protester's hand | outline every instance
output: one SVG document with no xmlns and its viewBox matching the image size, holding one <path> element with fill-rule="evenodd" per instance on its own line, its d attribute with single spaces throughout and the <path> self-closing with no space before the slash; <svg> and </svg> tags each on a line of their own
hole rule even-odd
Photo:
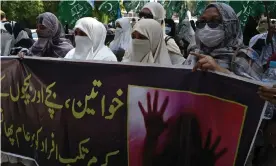
<svg viewBox="0 0 276 166">
<path fill-rule="evenodd" d="M 275 84 L 272 88 L 266 87 L 260 87 L 257 93 L 259 94 L 261 98 L 274 104 L 276 104 L 276 86 Z"/>
<path fill-rule="evenodd" d="M 228 70 L 223 68 L 219 66 L 215 60 L 210 56 L 205 55 L 197 53 L 191 52 L 191 55 L 193 55 L 197 57 L 198 59 L 198 61 L 196 65 L 194 66 L 193 71 L 197 71 L 195 70 L 199 69 L 203 71 L 205 71 L 209 70 L 221 72 L 226 73 L 231 73 Z"/>
<path fill-rule="evenodd" d="M 18 54 L 18 55 L 21 59 L 25 58 L 23 57 L 29 54 L 29 50 L 25 48 L 24 48 L 20 50 Z"/>
<path fill-rule="evenodd" d="M 270 43 L 272 40 L 273 35 L 276 35 L 276 25 L 274 24 L 270 25 L 270 26 L 268 30 L 268 33 L 266 41 L 268 43 Z"/>
<path fill-rule="evenodd" d="M 151 98 L 150 93 L 147 93 L 147 113 L 146 111 L 139 100 L 138 105 L 143 115 L 146 129 L 147 134 L 147 138 L 148 137 L 152 139 L 157 139 L 161 134 L 166 126 L 166 124 L 163 119 L 163 115 L 167 107 L 169 100 L 168 95 L 165 99 L 161 107 L 158 112 L 158 91 L 156 91 L 154 97 L 153 108 L 151 105 Z"/>
<path fill-rule="evenodd" d="M 23 59 L 25 54 L 23 52 L 19 52 L 18 55 L 20 58 L 21 59 Z"/>
<path fill-rule="evenodd" d="M 269 32 L 273 34 L 276 34 L 276 24 L 272 24 L 269 29 Z"/>
<path fill-rule="evenodd" d="M 221 137 L 217 137 L 214 143 L 214 144 L 211 145 L 211 141 L 212 133 L 210 129 L 207 136 L 206 142 L 204 146 L 202 146 L 202 148 L 200 152 L 198 160 L 198 164 L 197 165 L 211 166 L 215 166 L 216 161 L 224 155 L 227 151 L 227 149 L 225 148 L 221 150 L 217 153 L 216 154 L 217 148 L 221 140 Z"/>
</svg>

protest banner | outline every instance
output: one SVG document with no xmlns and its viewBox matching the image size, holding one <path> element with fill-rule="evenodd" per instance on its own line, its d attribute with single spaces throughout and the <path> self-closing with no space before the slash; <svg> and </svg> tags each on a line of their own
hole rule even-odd
<svg viewBox="0 0 276 166">
<path fill-rule="evenodd" d="M 189 69 L 177 67 L 172 68 L 143 65 L 129 65 L 117 63 L 87 62 L 79 62 L 62 60 L 27 58 L 22 60 L 15 58 L 1 58 L 1 129 L 2 152 L 33 158 L 41 166 L 67 165 L 136 166 L 159 165 L 166 166 L 177 165 L 196 166 L 200 165 L 209 166 L 241 166 L 245 161 L 260 121 L 265 101 L 261 100 L 257 93 L 258 85 L 245 81 L 209 72 L 193 72 Z"/>
</svg>

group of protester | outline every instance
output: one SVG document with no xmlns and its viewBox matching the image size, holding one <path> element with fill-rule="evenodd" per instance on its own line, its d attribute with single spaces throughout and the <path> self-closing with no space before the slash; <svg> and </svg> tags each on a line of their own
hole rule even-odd
<svg viewBox="0 0 276 166">
<path fill-rule="evenodd" d="M 184 52 L 179 48 L 179 43 L 169 34 L 174 34 L 174 30 L 173 23 L 165 22 L 165 11 L 162 5 L 156 2 L 148 2 L 141 10 L 139 14 L 140 19 L 132 26 L 128 18 L 121 18 L 116 21 L 115 38 L 107 47 L 105 43 L 107 28 L 95 18 L 86 17 L 78 20 L 75 25 L 75 49 L 69 40 L 65 39 L 62 27 L 57 18 L 54 14 L 47 12 L 39 15 L 37 21 L 37 28 L 38 40 L 29 46 L 19 45 L 24 48 L 19 51 L 19 57 L 27 56 L 50 57 L 62 58 L 85 61 L 86 60 L 119 61 L 127 63 L 146 63 L 164 65 L 176 65 L 191 66 L 194 71 L 199 69 L 205 71 L 221 72 L 228 75 L 235 75 L 254 80 L 261 81 L 267 65 L 270 60 L 276 60 L 272 52 L 272 46 L 268 42 L 272 40 L 276 49 L 276 27 L 267 27 L 268 23 L 265 19 L 260 19 L 258 29 L 261 33 L 251 39 L 249 47 L 244 45 L 243 40 L 243 35 L 239 19 L 234 11 L 229 5 L 222 3 L 212 3 L 207 6 L 205 10 L 196 23 L 196 28 L 192 26 L 189 20 L 184 20 L 185 28 L 179 29 L 180 35 L 180 39 L 184 38 L 187 43 Z M 270 102 L 276 105 L 276 87 L 260 87 L 258 93 L 261 98 Z M 14 36 L 14 41 L 15 45 L 23 39 L 28 39 L 28 35 L 24 30 L 19 28 Z M 257 162 L 264 164 L 270 162 L 276 162 L 276 159 L 266 157 Z M 1 13 L 2 26 L 5 25 L 5 15 Z M 275 152 L 276 140 L 270 145 Z M 1 45 L 1 54 L 7 49 Z M 248 164 L 252 163 L 253 159 L 248 159 Z"/>
</svg>

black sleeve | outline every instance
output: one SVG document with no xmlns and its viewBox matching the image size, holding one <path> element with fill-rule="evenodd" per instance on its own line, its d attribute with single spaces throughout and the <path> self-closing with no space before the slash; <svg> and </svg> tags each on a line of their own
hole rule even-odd
<svg viewBox="0 0 276 166">
<path fill-rule="evenodd" d="M 5 23 L 4 26 L 7 31 L 11 34 L 12 34 L 12 27 L 10 23 Z"/>
<path fill-rule="evenodd" d="M 265 46 L 266 42 L 265 43 L 265 39 L 258 39 L 257 41 L 252 47 L 255 51 L 260 52 L 262 51 L 263 46 Z"/>
<path fill-rule="evenodd" d="M 121 62 L 125 53 L 125 50 L 121 48 L 118 49 L 120 50 L 117 50 L 115 54 L 117 58 L 118 61 Z"/>
<path fill-rule="evenodd" d="M 34 40 L 30 39 L 22 39 L 13 46 L 15 47 L 29 48 L 28 49 L 34 44 Z"/>
</svg>

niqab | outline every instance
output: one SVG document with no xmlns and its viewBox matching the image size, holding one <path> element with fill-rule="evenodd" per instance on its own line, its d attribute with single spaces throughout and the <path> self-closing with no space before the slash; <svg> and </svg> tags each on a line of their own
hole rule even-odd
<svg viewBox="0 0 276 166">
<path fill-rule="evenodd" d="M 165 33 L 165 21 L 166 13 L 164 8 L 160 3 L 154 2 L 150 2 L 146 4 L 145 4 L 143 8 L 141 9 L 148 9 L 151 13 L 153 15 L 153 19 L 160 23 L 163 21 L 162 27 L 163 35 L 164 40 L 167 36 Z M 171 39 L 169 39 L 166 45 L 166 46 L 172 62 L 174 63 L 172 64 L 183 64 L 185 60 L 185 59 L 181 53 L 181 52 L 178 46 L 174 40 L 173 38 Z"/>
<path fill-rule="evenodd" d="M 119 23 L 121 27 L 121 31 L 116 30 L 114 39 L 110 44 L 110 49 L 116 51 L 120 48 L 127 50 L 131 44 L 132 39 L 131 36 L 132 28 L 130 22 L 128 18 L 121 18 L 117 20 L 116 23 Z"/>
<path fill-rule="evenodd" d="M 76 26 L 75 24 L 75 29 L 77 28 L 84 32 L 87 36 L 92 44 L 90 48 L 86 49 L 85 50 L 89 50 L 86 52 L 84 51 L 80 45 L 79 47 L 77 42 L 76 48 L 72 50 L 67 54 L 65 58 L 71 59 L 86 60 L 102 60 L 113 61 L 117 61 L 116 57 L 113 53 L 104 43 L 106 38 L 106 34 L 107 32 L 105 26 L 100 22 L 93 18 L 89 17 L 84 17 L 77 21 Z"/>
<path fill-rule="evenodd" d="M 154 20 L 150 19 L 142 19 L 136 23 L 133 29 L 133 31 L 137 31 L 138 32 L 149 40 L 149 43 L 150 51 L 148 52 L 142 57 L 141 56 L 137 57 L 136 55 L 138 55 L 138 51 L 144 49 L 142 48 L 134 48 L 135 46 L 133 45 L 133 50 L 138 50 L 137 52 L 133 51 L 131 55 L 131 59 L 135 59 L 136 62 L 154 63 L 170 65 L 172 63 L 171 62 L 165 42 L 163 38 L 163 32 L 161 27 L 159 23 Z"/>
</svg>

